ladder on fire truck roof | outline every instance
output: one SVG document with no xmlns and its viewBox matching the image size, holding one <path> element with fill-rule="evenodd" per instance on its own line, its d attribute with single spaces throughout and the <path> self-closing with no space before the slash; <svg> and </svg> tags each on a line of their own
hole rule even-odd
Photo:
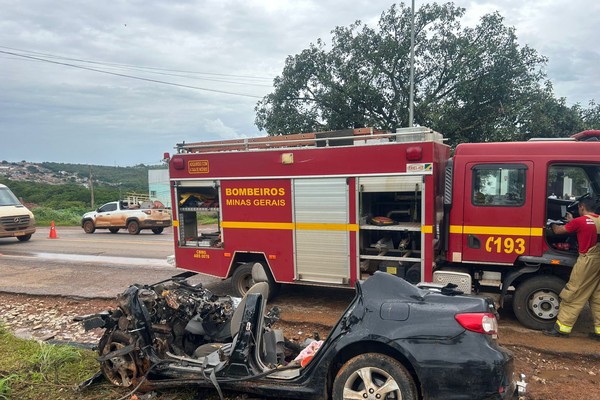
<svg viewBox="0 0 600 400">
<path fill-rule="evenodd" d="M 371 128 L 361 128 L 309 133 L 227 140 L 186 143 L 177 143 L 176 148 L 178 153 L 197 153 L 252 150 L 257 149 L 268 149 L 298 147 L 321 147 L 362 145 L 388 143 L 432 142 L 433 141 L 441 143 L 445 140 L 441 134 L 425 127 L 398 128 L 395 133 Z"/>
</svg>

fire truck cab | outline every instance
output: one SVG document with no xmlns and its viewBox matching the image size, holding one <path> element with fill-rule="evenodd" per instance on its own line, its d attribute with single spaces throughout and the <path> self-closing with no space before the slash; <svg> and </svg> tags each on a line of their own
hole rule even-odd
<svg viewBox="0 0 600 400">
<path fill-rule="evenodd" d="M 274 294 L 282 283 L 348 287 L 379 269 L 416 283 L 426 282 L 432 285 L 453 283 L 466 293 L 484 293 L 495 297 L 501 307 L 506 297 L 511 295 L 514 312 L 524 326 L 543 330 L 554 322 L 559 304 L 558 294 L 567 280 L 577 255 L 577 243 L 574 237 L 557 237 L 547 228 L 549 223 L 562 223 L 565 212 L 574 210 L 579 195 L 600 195 L 600 131 L 586 131 L 564 140 L 547 140 L 523 142 L 459 144 L 452 155 L 441 134 L 423 127 L 386 132 L 370 128 L 212 142 L 177 144 L 177 153 L 168 158 L 173 209 L 176 267 L 232 280 L 234 289 L 240 296 L 252 285 L 252 265 L 261 263 Z M 218 223 L 206 226 L 201 223 L 207 213 L 215 217 Z"/>
</svg>

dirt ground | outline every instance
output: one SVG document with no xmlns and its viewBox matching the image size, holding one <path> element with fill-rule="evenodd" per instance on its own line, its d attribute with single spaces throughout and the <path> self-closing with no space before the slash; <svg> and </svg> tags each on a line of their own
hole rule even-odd
<svg viewBox="0 0 600 400">
<path fill-rule="evenodd" d="M 499 342 L 514 353 L 516 362 L 516 371 L 525 374 L 528 383 L 526 399 L 536 400 L 591 399 L 600 399 L 600 342 L 589 338 L 584 330 L 578 330 L 569 338 L 553 338 L 544 336 L 539 332 L 523 328 L 516 322 L 511 314 L 501 312 Z M 76 342 L 91 345 L 96 344 L 101 334 L 100 330 L 85 333 L 79 324 L 71 321 L 74 316 L 93 313 L 114 307 L 114 301 L 105 299 L 84 299 L 0 293 L 0 321 L 19 337 L 62 342 Z M 351 299 L 353 293 L 346 291 L 324 297 L 308 290 L 298 290 L 279 297 L 269 305 L 281 308 L 281 319 L 276 327 L 284 330 L 286 338 L 300 342 L 316 333 L 323 339 L 338 319 Z"/>
</svg>

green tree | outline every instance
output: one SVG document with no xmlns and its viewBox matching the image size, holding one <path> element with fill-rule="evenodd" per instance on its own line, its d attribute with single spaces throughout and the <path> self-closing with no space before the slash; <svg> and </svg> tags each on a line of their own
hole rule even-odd
<svg viewBox="0 0 600 400">
<path fill-rule="evenodd" d="M 414 108 L 415 124 L 434 128 L 450 138 L 450 143 L 524 139 L 547 132 L 572 133 L 581 122 L 577 110 L 566 107 L 564 99 L 556 100 L 542 70 L 547 59 L 528 46 L 519 46 L 514 28 L 505 26 L 502 16 L 497 13 L 484 15 L 475 27 L 461 27 L 460 20 L 466 10 L 451 3 L 441 4 L 423 4 L 415 13 L 415 81 Z M 382 13 L 377 31 L 358 21 L 348 27 L 334 28 L 330 49 L 321 38 L 299 54 L 287 58 L 281 75 L 274 79 L 274 91 L 256 104 L 256 126 L 270 135 L 371 126 L 389 130 L 408 125 L 411 9 L 401 3 Z"/>
<path fill-rule="evenodd" d="M 589 109 L 583 109 L 578 105 L 574 108 L 580 113 L 583 123 L 584 129 L 600 129 L 600 104 L 595 103 L 592 99 L 589 103 Z"/>
</svg>

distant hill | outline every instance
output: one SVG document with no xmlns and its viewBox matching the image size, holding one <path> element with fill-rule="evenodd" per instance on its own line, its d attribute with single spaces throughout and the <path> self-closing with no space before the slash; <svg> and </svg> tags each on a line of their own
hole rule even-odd
<svg viewBox="0 0 600 400">
<path fill-rule="evenodd" d="M 46 205 L 56 208 L 62 204 L 75 203 L 82 206 L 89 207 L 91 194 L 89 189 L 90 173 L 94 189 L 95 205 L 121 198 L 130 192 L 143 193 L 148 193 L 148 169 L 166 169 L 163 165 L 121 167 L 75 164 L 47 162 L 40 163 L 0 161 L 0 183 L 8 185 L 15 194 L 27 202 L 42 205 Z"/>
</svg>

